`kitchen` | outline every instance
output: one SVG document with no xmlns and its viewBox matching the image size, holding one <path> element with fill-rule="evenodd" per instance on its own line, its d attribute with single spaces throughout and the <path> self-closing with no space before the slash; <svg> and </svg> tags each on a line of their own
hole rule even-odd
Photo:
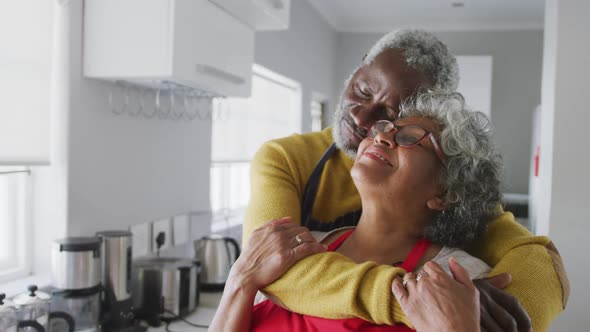
<svg viewBox="0 0 590 332">
<path fill-rule="evenodd" d="M 223 230 L 224 223 L 239 224 L 230 212 L 216 218 L 210 211 L 212 206 L 233 210 L 235 206 L 213 196 L 210 176 L 212 163 L 246 159 L 241 156 L 214 156 L 212 139 L 215 126 L 206 115 L 214 113 L 212 109 L 201 110 L 206 116 L 189 121 L 131 116 L 131 111 L 119 114 L 128 97 L 130 105 L 139 105 L 138 92 L 104 80 L 86 78 L 86 56 L 84 4 L 81 0 L 52 1 L 43 11 L 35 12 L 38 22 L 45 22 L 53 28 L 34 38 L 46 41 L 52 36 L 59 36 L 52 45 L 40 44 L 30 54 L 52 48 L 54 56 L 49 60 L 54 69 L 46 71 L 53 83 L 50 96 L 41 86 L 38 102 L 45 104 L 42 114 L 46 127 L 42 147 L 49 163 L 30 158 L 30 223 L 26 242 L 12 253 L 28 252 L 29 258 L 21 272 L 30 277 L 17 276 L 20 284 L 11 295 L 23 292 L 28 284 L 49 285 L 52 266 L 51 247 L 54 240 L 68 236 L 88 236 L 100 231 L 135 227 L 133 256 L 141 254 L 141 234 L 147 239 L 154 236 L 154 231 L 146 231 L 146 223 L 166 229 L 183 229 L 172 225 L 186 225 L 191 235 L 183 239 L 171 230 L 168 238 L 185 244 L 162 249 L 169 255 L 188 255 L 193 252 L 192 241 L 210 233 L 213 218 L 219 232 L 239 239 L 239 233 Z M 531 114 L 538 104 L 556 104 L 566 97 L 561 95 L 548 99 L 545 75 L 562 68 L 542 63 L 553 50 L 543 33 L 543 21 L 538 25 L 522 29 L 487 31 L 449 31 L 452 27 L 441 28 L 440 36 L 458 54 L 491 54 L 494 58 L 494 74 L 492 100 L 492 118 L 497 127 L 499 142 L 505 154 L 509 192 L 528 194 L 531 141 Z M 331 110 L 335 107 L 344 79 L 380 34 L 397 26 L 389 26 L 378 31 L 350 32 L 344 28 L 338 30 L 322 15 L 319 1 L 286 1 L 289 10 L 288 29 L 277 31 L 257 31 L 252 38 L 250 61 L 300 85 L 291 90 L 301 95 L 299 117 L 294 123 L 304 132 L 312 128 L 312 115 L 307 106 L 317 101 L 324 106 L 323 124 L 329 123 Z M 540 209 L 553 209 L 538 213 L 547 217 L 536 225 L 539 234 L 549 234 L 560 248 L 573 285 L 584 280 L 583 261 L 576 254 L 580 245 L 568 247 L 568 242 L 578 238 L 588 226 L 577 222 L 590 214 L 582 209 L 581 198 L 542 194 Z M 586 156 L 580 161 L 566 153 L 566 138 L 575 138 L 561 127 L 556 128 L 552 145 L 554 159 L 564 163 L 553 165 L 549 147 L 541 159 L 540 174 L 552 174 L 553 189 L 571 187 L 567 174 L 580 174 L 590 164 Z M 570 300 L 570 306 L 558 320 L 562 330 L 576 330 L 587 318 L 581 314 L 589 294 L 580 289 Z M 216 42 L 209 39 L 202 45 L 230 50 L 241 46 L 231 39 Z M 549 224 L 550 217 L 573 206 L 578 211 L 559 224 Z M 16 134 L 3 139 L 2 149 L 19 148 L 20 136 Z M 43 128 L 30 128 L 31 122 L 23 121 L 21 135 L 29 130 L 27 139 L 43 133 Z M 115 53 L 125 45 L 96 51 L 96 55 Z M 44 13 L 55 13 L 55 22 L 43 21 Z M 146 107 L 155 105 L 156 90 L 151 90 L 152 104 L 145 98 Z M 561 59 L 576 53 L 574 45 L 568 53 L 559 53 Z M 577 17 L 567 7 L 560 12 L 572 16 L 571 22 Z M 549 12 L 557 5 L 549 0 L 544 9 Z M 583 105 L 569 103 L 567 109 L 584 109 Z M 588 179 L 577 179 L 577 188 L 583 187 Z M 217 101 L 211 100 L 210 107 L 224 108 Z M 170 99 L 163 98 L 164 108 L 170 108 Z M 143 249 L 151 251 L 154 247 L 151 240 Z M 1 159 L 3 165 L 22 166 Z M 12 86 L 3 86 L 1 91 L 11 91 Z M 555 114 L 555 120 L 558 124 L 561 112 Z M 134 8 L 133 12 L 140 16 L 141 9 Z M 588 117 L 578 111 L 576 117 Z M 1 117 L 4 123 L 13 117 Z M 200 24 L 208 23 L 206 16 Z M 2 34 L 12 30 L 4 28 Z M 554 24 L 546 19 L 545 24 Z"/>
</svg>

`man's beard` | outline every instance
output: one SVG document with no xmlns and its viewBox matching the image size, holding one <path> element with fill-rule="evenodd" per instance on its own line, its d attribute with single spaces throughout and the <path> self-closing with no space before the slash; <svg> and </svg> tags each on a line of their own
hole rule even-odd
<svg viewBox="0 0 590 332">
<path fill-rule="evenodd" d="M 359 145 L 347 138 L 349 134 L 346 129 L 343 132 L 342 127 L 349 127 L 361 136 L 366 138 L 366 130 L 357 127 L 352 118 L 349 110 L 344 110 L 342 100 L 342 96 L 334 116 L 333 131 L 333 138 L 338 148 L 355 160 Z"/>
</svg>

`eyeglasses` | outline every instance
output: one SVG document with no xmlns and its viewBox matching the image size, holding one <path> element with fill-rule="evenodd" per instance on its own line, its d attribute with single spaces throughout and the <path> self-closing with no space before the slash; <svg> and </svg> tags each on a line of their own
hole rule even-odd
<svg viewBox="0 0 590 332">
<path fill-rule="evenodd" d="M 418 125 L 397 126 L 392 122 L 388 120 L 378 120 L 372 127 L 368 134 L 368 137 L 374 139 L 379 133 L 387 133 L 394 131 L 393 139 L 398 146 L 405 147 L 413 147 L 427 137 L 429 138 L 433 145 L 437 156 L 446 167 L 446 159 L 433 134 L 429 131 Z"/>
</svg>

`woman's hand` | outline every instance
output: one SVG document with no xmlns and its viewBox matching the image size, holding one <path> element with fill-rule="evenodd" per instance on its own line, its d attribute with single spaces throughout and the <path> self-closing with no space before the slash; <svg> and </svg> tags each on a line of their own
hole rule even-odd
<svg viewBox="0 0 590 332">
<path fill-rule="evenodd" d="M 396 278 L 392 285 L 392 291 L 409 319 L 414 325 L 417 331 L 423 332 L 438 331 L 464 331 L 469 332 L 480 331 L 480 310 L 479 293 L 467 273 L 452 257 L 448 263 L 453 276 L 449 276 L 437 263 L 433 262 L 426 263 L 419 282 L 413 273 L 408 273 L 403 279 L 408 281 L 405 288 L 400 278 Z"/>
<path fill-rule="evenodd" d="M 290 267 L 303 258 L 316 253 L 324 252 L 326 248 L 315 239 L 307 228 L 292 223 L 290 216 L 271 221 L 254 231 L 239 258 L 234 264 L 230 273 L 230 279 L 238 279 L 241 286 L 258 290 L 268 285 L 283 275 Z"/>
</svg>

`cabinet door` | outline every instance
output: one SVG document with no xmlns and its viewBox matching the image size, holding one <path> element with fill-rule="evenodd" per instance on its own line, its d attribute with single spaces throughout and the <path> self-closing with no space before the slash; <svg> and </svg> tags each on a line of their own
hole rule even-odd
<svg viewBox="0 0 590 332">
<path fill-rule="evenodd" d="M 290 0 L 210 0 L 210 1 L 231 14 L 239 20 L 256 30 L 283 30 L 288 29 L 290 16 Z"/>
<path fill-rule="evenodd" d="M 205 89 L 226 95 L 246 97 L 250 95 L 251 75 L 251 69 L 254 59 L 254 31 L 206 0 L 175 0 L 174 62 L 173 71 L 175 77 L 182 81 L 197 82 Z M 214 87 L 213 91 L 210 87 Z"/>
</svg>

